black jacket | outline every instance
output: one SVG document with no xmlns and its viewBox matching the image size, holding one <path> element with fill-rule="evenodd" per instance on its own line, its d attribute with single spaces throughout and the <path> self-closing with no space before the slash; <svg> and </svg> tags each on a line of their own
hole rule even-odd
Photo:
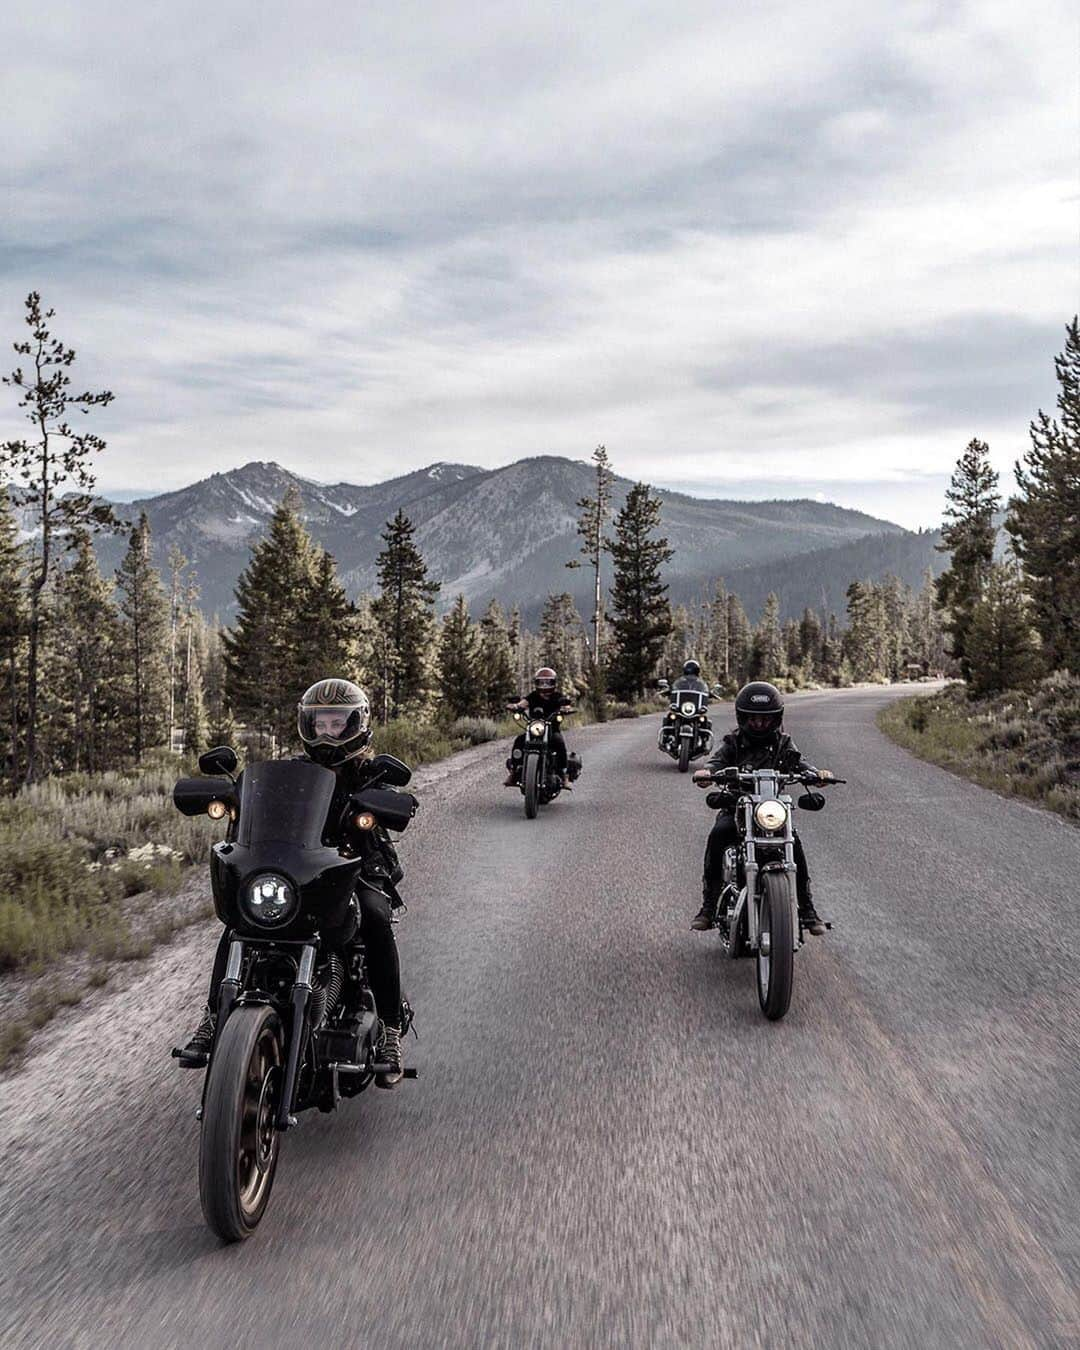
<svg viewBox="0 0 1080 1350">
<path fill-rule="evenodd" d="M 711 770 L 733 767 L 753 769 L 771 768 L 791 773 L 812 771 L 813 767 L 803 757 L 791 737 L 783 732 L 777 732 L 766 741 L 752 740 L 737 730 L 725 735 L 709 760 L 707 766 Z"/>
<path fill-rule="evenodd" d="M 708 694 L 710 690 L 706 682 L 702 678 L 691 676 L 681 676 L 670 685 L 671 694 L 681 691 L 688 691 L 699 692 Z"/>
<path fill-rule="evenodd" d="M 575 701 L 568 695 L 557 690 L 546 696 L 533 688 L 521 697 L 527 703 L 529 716 L 534 718 L 539 716 L 550 717 L 553 713 L 571 705 Z"/>
</svg>

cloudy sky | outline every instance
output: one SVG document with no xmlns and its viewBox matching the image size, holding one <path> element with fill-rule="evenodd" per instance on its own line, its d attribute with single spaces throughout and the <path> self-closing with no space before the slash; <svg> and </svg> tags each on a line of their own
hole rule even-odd
<svg viewBox="0 0 1080 1350">
<path fill-rule="evenodd" d="M 0 215 L 0 332 L 18 336 L 23 296 L 34 287 L 57 309 L 56 330 L 79 350 L 79 377 L 118 396 L 96 423 L 109 442 L 99 476 L 105 490 L 163 490 L 257 457 L 327 481 L 372 482 L 440 459 L 492 466 L 540 452 L 584 458 L 603 440 L 620 472 L 710 496 L 821 496 L 914 525 L 936 521 L 950 465 L 973 434 L 988 440 L 1003 471 L 1025 447 L 1028 419 L 1055 398 L 1052 358 L 1079 303 L 1076 18 L 1067 0 L 1043 0 L 1036 21 L 1012 1 L 876 4 L 789 0 L 524 5 L 517 0 L 382 4 L 148 3 L 124 8 L 82 0 L 21 8 L 0 54 L 5 101 L 4 210 Z M 0 433 L 18 432 L 7 403 Z"/>
</svg>

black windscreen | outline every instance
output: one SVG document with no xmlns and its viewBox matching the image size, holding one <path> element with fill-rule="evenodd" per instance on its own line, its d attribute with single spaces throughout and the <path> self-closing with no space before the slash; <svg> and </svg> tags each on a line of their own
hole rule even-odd
<svg viewBox="0 0 1080 1350">
<path fill-rule="evenodd" d="M 330 770 L 305 760 L 285 760 L 257 763 L 246 768 L 240 781 L 241 805 L 236 842 L 247 846 L 269 842 L 279 842 L 314 847 L 319 847 L 336 784 L 335 774 Z"/>
</svg>

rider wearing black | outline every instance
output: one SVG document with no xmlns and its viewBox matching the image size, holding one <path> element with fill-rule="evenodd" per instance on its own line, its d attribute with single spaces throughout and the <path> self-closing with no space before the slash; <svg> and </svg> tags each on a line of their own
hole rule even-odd
<svg viewBox="0 0 1080 1350">
<path fill-rule="evenodd" d="M 679 691 L 709 693 L 709 688 L 706 682 L 700 678 L 700 666 L 697 661 L 691 659 L 684 663 L 682 675 L 675 680 L 671 687 L 671 694 Z"/>
<path fill-rule="evenodd" d="M 737 729 L 724 737 L 705 768 L 694 773 L 694 783 L 703 788 L 713 787 L 713 772 L 728 767 L 752 769 L 773 768 L 783 772 L 797 773 L 818 772 L 803 757 L 791 737 L 782 731 L 784 704 L 781 692 L 768 682 L 758 681 L 745 685 L 736 696 Z M 719 809 L 707 842 L 704 865 L 703 903 L 691 926 L 699 932 L 714 927 L 722 882 L 722 864 L 725 850 L 737 843 L 739 836 L 733 809 L 735 801 L 733 796 L 730 809 Z M 813 906 L 807 863 L 801 840 L 795 832 L 794 847 L 799 915 L 803 928 L 817 937 L 827 930 Z"/>
<path fill-rule="evenodd" d="M 530 719 L 548 718 L 573 704 L 573 698 L 559 690 L 557 674 L 553 668 L 542 667 L 534 674 L 534 687 L 519 700 L 507 706 L 514 711 L 525 712 Z M 553 753 L 555 771 L 565 779 L 575 780 L 580 769 L 577 760 L 569 762 L 565 740 L 556 722 L 549 730 L 549 745 Z M 515 738 L 510 757 L 506 763 L 508 774 L 503 786 L 518 786 L 524 752 L 525 732 Z"/>
<path fill-rule="evenodd" d="M 328 816 L 323 842 L 331 847 L 341 845 L 340 824 L 348 797 L 362 788 L 371 774 L 371 718 L 368 697 L 357 685 L 344 679 L 324 679 L 309 687 L 298 704 L 298 732 L 307 758 L 336 772 L 337 785 Z M 394 1087 L 403 1075 L 401 1043 L 402 1007 L 399 960 L 391 923 L 391 910 L 399 900 L 394 889 L 392 848 L 383 883 L 377 887 L 374 879 L 358 881 L 355 894 L 360 924 L 351 916 L 340 932 L 323 933 L 329 945 L 345 950 L 358 941 L 363 943 L 368 980 L 385 1033 L 379 1059 L 391 1068 L 375 1076 L 378 1087 Z M 219 943 L 212 972 L 208 1003 L 198 1029 L 180 1054 L 191 1062 L 205 1062 L 213 1043 L 214 1019 L 219 985 L 225 973 L 231 935 L 226 928 Z"/>
</svg>

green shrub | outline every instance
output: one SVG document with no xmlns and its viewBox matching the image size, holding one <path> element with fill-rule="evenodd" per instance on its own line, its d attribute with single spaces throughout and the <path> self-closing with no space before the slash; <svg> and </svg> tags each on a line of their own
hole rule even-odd
<svg viewBox="0 0 1080 1350">
<path fill-rule="evenodd" d="M 451 739 L 464 741 L 471 745 L 479 745 L 496 739 L 501 735 L 499 724 L 493 719 L 486 717 L 463 717 L 455 720 L 448 729 Z"/>
</svg>

